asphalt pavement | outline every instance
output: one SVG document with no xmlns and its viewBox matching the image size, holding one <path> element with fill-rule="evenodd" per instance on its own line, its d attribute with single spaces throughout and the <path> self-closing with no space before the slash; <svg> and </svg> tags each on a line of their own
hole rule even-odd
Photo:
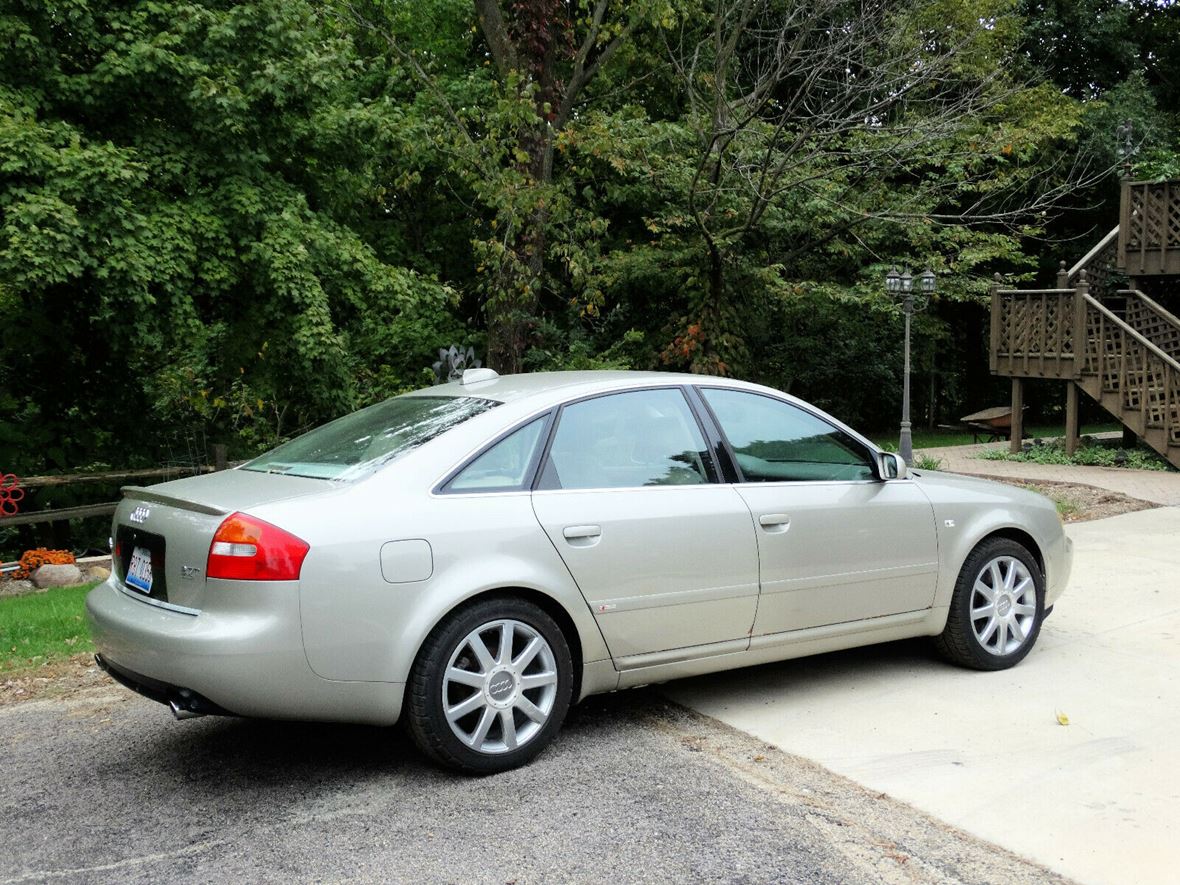
<svg viewBox="0 0 1180 885">
<path fill-rule="evenodd" d="M 209 718 L 177 723 L 160 706 L 105 685 L 66 700 L 29 701 L 0 709 L 0 883 L 49 882 L 514 882 L 1062 882 L 1044 869 L 901 804 L 643 690 L 595 698 L 575 708 L 558 742 L 528 768 L 480 780 L 448 774 L 425 763 L 397 730 Z"/>
</svg>

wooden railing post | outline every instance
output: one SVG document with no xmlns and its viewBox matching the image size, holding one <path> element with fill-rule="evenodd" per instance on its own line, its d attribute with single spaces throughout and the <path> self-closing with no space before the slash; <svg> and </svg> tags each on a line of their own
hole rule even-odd
<svg viewBox="0 0 1180 885">
<path fill-rule="evenodd" d="M 1073 381 L 1067 381 L 1065 442 L 1066 454 L 1071 457 L 1076 452 L 1079 442 L 1079 400 L 1077 383 Z"/>
<path fill-rule="evenodd" d="M 1023 378 L 1013 376 L 1011 394 L 1011 431 L 1009 451 L 1014 455 L 1022 451 L 1023 437 Z"/>
<path fill-rule="evenodd" d="M 1000 317 L 1000 298 L 999 291 L 1002 280 L 1000 273 L 996 272 L 990 287 L 991 301 L 990 328 L 989 357 L 989 368 L 992 373 L 997 372 L 999 341 L 1001 332 Z"/>
<path fill-rule="evenodd" d="M 1061 260 L 1059 263 L 1059 268 L 1057 274 L 1056 288 L 1063 289 L 1069 288 L 1069 274 L 1065 260 Z"/>
<path fill-rule="evenodd" d="M 1121 184 L 1117 253 L 1117 266 L 1131 273 L 1128 263 L 1128 248 L 1131 237 L 1132 214 L 1131 209 L 1131 182 L 1124 179 Z"/>
<path fill-rule="evenodd" d="M 1073 378 L 1078 379 L 1081 375 L 1084 355 L 1088 353 L 1089 344 L 1086 338 L 1086 303 L 1085 299 L 1089 291 L 1088 273 L 1084 269 L 1079 272 L 1073 300 L 1073 342 L 1074 357 Z M 1102 342 L 1097 343 L 1100 354 L 1102 350 Z"/>
</svg>

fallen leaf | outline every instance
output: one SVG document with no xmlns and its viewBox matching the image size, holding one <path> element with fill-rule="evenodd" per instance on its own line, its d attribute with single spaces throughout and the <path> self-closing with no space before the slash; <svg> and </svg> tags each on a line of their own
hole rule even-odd
<svg viewBox="0 0 1180 885">
<path fill-rule="evenodd" d="M 1064 726 L 1068 726 L 1070 723 L 1069 717 L 1063 712 L 1057 711 L 1056 714 L 1056 719 L 1059 725 Z"/>
</svg>

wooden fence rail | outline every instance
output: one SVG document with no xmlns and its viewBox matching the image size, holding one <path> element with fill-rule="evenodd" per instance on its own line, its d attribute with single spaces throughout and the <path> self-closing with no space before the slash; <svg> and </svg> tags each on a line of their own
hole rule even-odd
<svg viewBox="0 0 1180 885">
<path fill-rule="evenodd" d="M 65 486 L 87 483 L 119 481 L 129 479 L 145 479 L 167 477 L 178 475 L 183 476 L 211 472 L 216 468 L 209 466 L 196 467 L 172 467 L 92 473 L 65 474 L 25 477 L 20 480 L 19 486 L 26 489 Z"/>
<path fill-rule="evenodd" d="M 118 502 L 105 503 L 47 510 L 41 510 L 0 517 L 0 528 L 10 526 L 27 525 L 114 514 Z"/>
<path fill-rule="evenodd" d="M 202 465 L 182 467 L 168 467 L 102 472 L 33 476 L 20 479 L 18 487 L 22 489 L 34 489 L 63 487 L 72 485 L 131 480 L 179 478 L 213 472 L 227 468 L 224 446 L 213 446 L 216 465 Z M 104 502 L 70 507 L 27 511 L 10 515 L 0 515 L 0 527 L 41 524 L 113 514 L 119 502 Z"/>
</svg>

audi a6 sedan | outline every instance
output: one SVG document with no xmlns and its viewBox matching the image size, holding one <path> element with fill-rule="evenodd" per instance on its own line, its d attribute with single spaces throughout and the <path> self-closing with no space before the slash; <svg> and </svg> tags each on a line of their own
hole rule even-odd
<svg viewBox="0 0 1180 885">
<path fill-rule="evenodd" d="M 467 371 L 460 381 L 396 397 L 324 425 L 230 471 L 126 490 L 112 523 L 113 574 L 86 601 L 100 665 L 118 682 L 170 706 L 177 719 L 206 714 L 386 724 L 403 721 L 419 748 L 440 763 L 470 772 L 496 772 L 526 763 L 553 740 L 571 703 L 594 693 L 890 640 L 929 635 L 951 662 L 983 670 L 1006 669 L 1030 653 L 1044 617 L 1067 583 L 1072 553 L 1053 504 L 1036 494 L 981 480 L 915 470 L 833 418 L 787 394 L 752 384 L 701 376 L 623 372 L 574 372 L 505 376 L 485 369 Z"/>
</svg>

